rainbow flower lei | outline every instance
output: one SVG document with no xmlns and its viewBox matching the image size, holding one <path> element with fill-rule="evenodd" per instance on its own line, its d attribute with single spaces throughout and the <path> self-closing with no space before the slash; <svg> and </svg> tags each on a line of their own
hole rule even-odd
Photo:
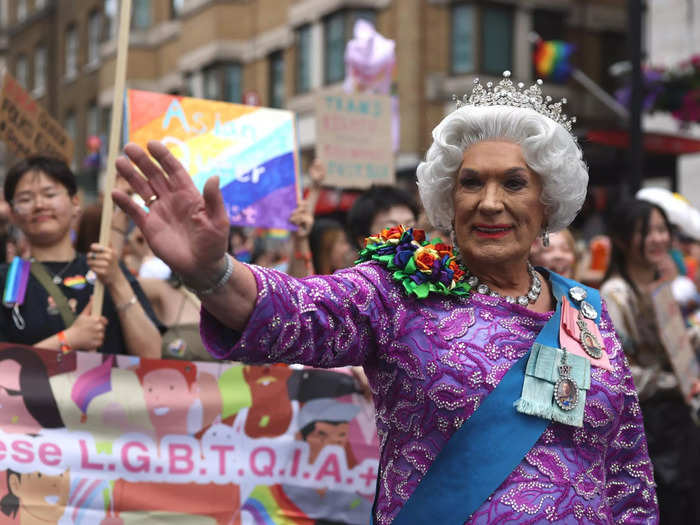
<svg viewBox="0 0 700 525">
<path fill-rule="evenodd" d="M 391 271 L 393 279 L 401 284 L 407 293 L 421 299 L 427 297 L 430 292 L 446 295 L 467 296 L 472 288 L 464 279 L 465 271 L 460 265 L 451 245 L 445 244 L 438 238 L 428 241 L 423 230 L 398 226 L 384 230 L 376 236 L 368 237 L 365 241 L 365 248 L 360 251 L 358 263 L 369 261 L 377 261 Z"/>
</svg>

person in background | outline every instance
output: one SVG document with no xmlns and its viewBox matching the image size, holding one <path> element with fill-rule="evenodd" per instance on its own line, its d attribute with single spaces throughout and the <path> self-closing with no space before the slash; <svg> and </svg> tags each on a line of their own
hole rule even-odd
<svg viewBox="0 0 700 525">
<path fill-rule="evenodd" d="M 119 264 L 114 250 L 93 242 L 87 255 L 76 252 L 71 241 L 71 227 L 79 211 L 75 176 L 64 162 L 49 157 L 35 156 L 21 161 L 8 171 L 4 185 L 5 198 L 11 205 L 11 220 L 27 238 L 33 266 L 43 275 L 42 282 L 32 272 L 28 281 L 24 303 L 13 308 L 2 307 L 0 314 L 0 340 L 67 351 L 71 349 L 98 350 L 107 353 L 129 353 L 146 357 L 159 357 L 161 340 L 157 320 L 140 287 Z M 102 315 L 93 313 L 90 301 L 95 279 L 100 279 L 106 290 Z M 9 265 L 1 265 L 0 281 L 5 285 Z"/>
<path fill-rule="evenodd" d="M 569 279 L 574 279 L 576 272 L 576 255 L 575 242 L 572 234 L 567 228 L 558 232 L 550 233 L 548 246 L 543 245 L 542 238 L 538 237 L 531 247 L 530 256 L 530 260 L 533 265 L 547 268 Z"/>
<path fill-rule="evenodd" d="M 314 269 L 316 274 L 323 275 L 332 275 L 335 271 L 352 266 L 355 254 L 348 241 L 346 232 L 341 223 L 335 220 L 326 218 L 320 218 L 314 222 L 309 238 Z"/>
<path fill-rule="evenodd" d="M 254 243 L 253 238 L 249 230 L 246 228 L 238 226 L 231 226 L 229 232 L 229 241 L 228 252 L 238 260 L 242 260 L 247 262 L 251 261 Z"/>
<path fill-rule="evenodd" d="M 161 322 L 165 325 L 166 329 L 162 336 L 162 348 L 161 357 L 169 359 L 178 359 L 202 361 L 213 360 L 203 345 L 199 332 L 200 304 L 199 299 L 185 288 L 178 276 L 172 274 L 169 279 L 149 278 L 139 278 L 139 283 L 151 303 L 156 314 Z"/>
<path fill-rule="evenodd" d="M 349 211 L 347 219 L 348 230 L 352 241 L 358 249 L 362 249 L 366 238 L 375 233 L 394 226 L 401 225 L 408 227 L 413 227 L 417 221 L 419 213 L 419 208 L 412 196 L 400 188 L 389 186 L 376 185 L 371 187 L 358 197 Z"/>
<path fill-rule="evenodd" d="M 298 206 L 290 216 L 289 222 L 296 226 L 297 230 L 291 232 L 290 261 L 288 269 L 288 274 L 300 279 L 318 272 L 313 260 L 314 252 L 310 244 L 310 236 L 314 222 L 314 212 L 326 174 L 325 168 L 318 158 L 314 160 L 309 169 L 310 185 L 306 197 L 300 201 Z"/>
<path fill-rule="evenodd" d="M 650 292 L 659 285 L 658 270 L 668 259 L 668 253 L 671 243 L 670 224 L 663 210 L 656 205 L 640 200 L 631 200 L 617 205 L 609 224 L 609 231 L 612 238 L 611 260 L 601 290 L 630 366 L 639 398 L 657 487 L 661 524 L 700 523 L 700 503 L 697 497 L 700 492 L 700 430 L 693 422 L 661 340 Z M 696 382 L 693 392 L 700 393 L 700 384 Z"/>
</svg>

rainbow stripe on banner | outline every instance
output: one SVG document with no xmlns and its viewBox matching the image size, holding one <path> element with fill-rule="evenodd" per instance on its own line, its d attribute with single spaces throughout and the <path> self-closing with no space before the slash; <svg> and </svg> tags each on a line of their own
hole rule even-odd
<svg viewBox="0 0 700 525">
<path fill-rule="evenodd" d="M 294 113 L 287 111 L 134 90 L 127 90 L 125 132 L 127 140 L 143 147 L 151 140 L 161 140 L 187 169 L 200 192 L 209 177 L 217 175 L 230 220 L 233 225 L 291 230 L 296 228 L 287 221 L 298 202 L 297 184 L 298 162 Z"/>
<path fill-rule="evenodd" d="M 27 286 L 31 265 L 31 261 L 25 260 L 18 256 L 15 256 L 8 270 L 3 297 L 3 305 L 9 308 L 23 304 L 25 298 Z"/>
<path fill-rule="evenodd" d="M 570 57 L 574 50 L 574 45 L 563 41 L 555 40 L 545 41 L 539 39 L 534 54 L 534 62 L 537 74 L 541 77 L 550 79 L 556 82 L 563 82 L 567 80 L 573 68 L 569 62 Z"/>
</svg>

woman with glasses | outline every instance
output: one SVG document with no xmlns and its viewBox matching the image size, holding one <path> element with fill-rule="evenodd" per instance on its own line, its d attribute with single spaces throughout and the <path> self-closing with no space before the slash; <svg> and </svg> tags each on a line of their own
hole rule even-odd
<svg viewBox="0 0 700 525">
<path fill-rule="evenodd" d="M 69 167 L 60 160 L 35 155 L 20 162 L 10 169 L 5 178 L 4 189 L 5 198 L 11 206 L 10 216 L 14 225 L 22 231 L 30 247 L 31 263 L 24 288 L 20 271 L 12 271 L 9 265 L 0 265 L 0 285 L 4 286 L 3 305 L 0 309 L 0 340 L 68 351 L 72 349 L 97 350 L 106 353 L 128 353 L 145 357 L 159 357 L 161 341 L 158 321 L 139 285 L 119 263 L 113 249 L 94 243 L 87 254 L 77 253 L 72 243 L 71 228 L 80 211 L 75 177 Z M 92 312 L 90 301 L 96 279 L 103 283 L 106 291 L 102 315 Z M 11 293 L 19 289 L 24 293 Z"/>
</svg>

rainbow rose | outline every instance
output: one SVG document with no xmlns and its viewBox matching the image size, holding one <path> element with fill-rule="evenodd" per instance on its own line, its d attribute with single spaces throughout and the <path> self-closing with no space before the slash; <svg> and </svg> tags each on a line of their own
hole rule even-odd
<svg viewBox="0 0 700 525">
<path fill-rule="evenodd" d="M 398 225 L 393 227 L 384 229 L 381 233 L 381 236 L 385 241 L 394 240 L 398 241 L 406 230 L 402 225 Z"/>
<path fill-rule="evenodd" d="M 416 250 L 414 257 L 416 263 L 416 267 L 421 271 L 425 273 L 431 273 L 433 269 L 433 264 L 440 259 L 438 252 L 435 249 L 433 245 L 428 244 Z"/>
<path fill-rule="evenodd" d="M 413 239 L 418 242 L 420 243 L 424 242 L 426 237 L 425 234 L 424 230 L 420 229 L 414 229 L 416 228 L 412 229 L 413 235 Z"/>
<path fill-rule="evenodd" d="M 452 248 L 451 246 L 443 243 L 435 243 L 435 248 L 438 252 L 441 258 L 442 257 L 446 256 L 451 256 L 453 255 Z"/>
</svg>

